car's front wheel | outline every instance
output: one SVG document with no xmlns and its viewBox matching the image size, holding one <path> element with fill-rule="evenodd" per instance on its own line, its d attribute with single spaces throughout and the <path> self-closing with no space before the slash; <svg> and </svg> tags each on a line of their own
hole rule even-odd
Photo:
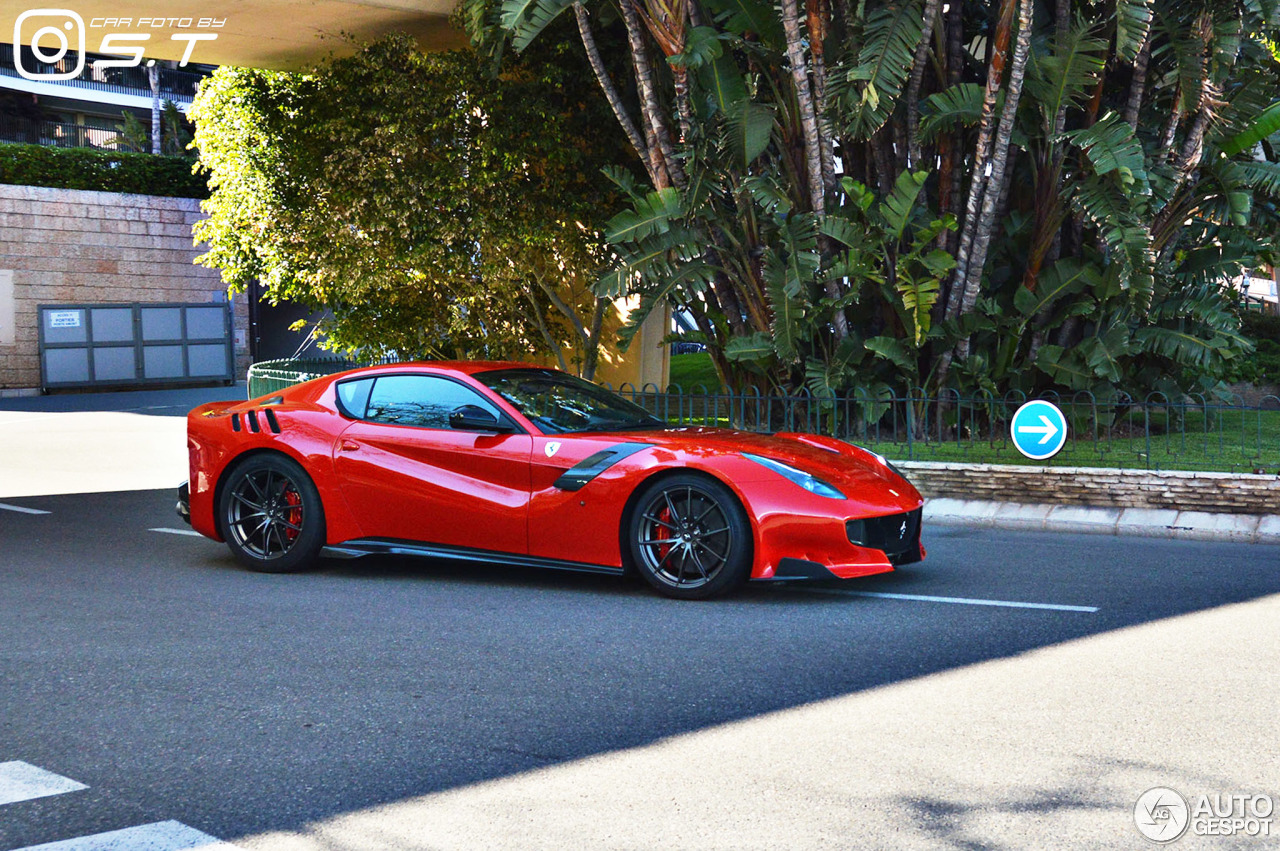
<svg viewBox="0 0 1280 851">
<path fill-rule="evenodd" d="M 749 575 L 752 559 L 750 524 L 746 514 L 732 492 L 716 480 L 697 474 L 679 474 L 658 480 L 646 487 L 637 499 L 628 526 L 627 538 L 632 562 L 644 579 L 660 593 L 674 598 L 703 599 L 721 595 L 744 583 Z"/>
<path fill-rule="evenodd" d="M 251 456 L 236 463 L 228 473 L 219 499 L 218 514 L 222 535 L 236 559 L 248 568 L 261 572 L 282 573 L 304 569 L 314 562 L 325 540 L 325 519 L 320 497 L 314 484 L 301 466 L 291 459 L 280 455 L 264 454 Z"/>
</svg>

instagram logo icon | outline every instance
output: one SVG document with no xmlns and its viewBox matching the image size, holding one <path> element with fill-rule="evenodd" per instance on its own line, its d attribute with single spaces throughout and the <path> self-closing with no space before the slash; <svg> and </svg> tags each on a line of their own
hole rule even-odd
<svg viewBox="0 0 1280 851">
<path fill-rule="evenodd" d="M 85 68 L 85 28 L 83 19 L 74 11 L 63 9 L 34 9 L 21 13 L 15 21 L 13 38 L 16 71 L 23 77 L 32 80 L 66 80 L 76 78 Z M 18 46 L 29 43 L 33 57 L 38 62 L 51 64 L 58 62 L 74 49 L 77 57 L 76 65 L 68 71 L 43 73 L 25 67 Z M 52 51 L 46 50 L 42 42 L 54 41 L 58 44 Z M 30 32 L 29 37 L 24 38 L 24 29 Z M 70 37 L 77 39 L 74 47 Z"/>
</svg>

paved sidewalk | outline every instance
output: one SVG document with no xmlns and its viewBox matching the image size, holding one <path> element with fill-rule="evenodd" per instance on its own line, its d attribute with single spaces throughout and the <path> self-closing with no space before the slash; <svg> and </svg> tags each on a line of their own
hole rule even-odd
<svg viewBox="0 0 1280 851">
<path fill-rule="evenodd" d="M 989 527 L 1016 530 L 1033 530 L 1205 540 L 1217 540 L 1264 544 L 1280 544 L 1280 514 L 1261 515 L 1216 513 L 1162 509 L 1101 507 L 1017 503 L 947 498 L 936 498 L 927 501 L 924 511 L 925 522 L 946 525 Z"/>
<path fill-rule="evenodd" d="M 186 478 L 188 463 L 185 442 L 186 413 L 194 407 L 210 401 L 247 398 L 243 382 L 234 386 L 73 394 L 0 399 L 0 435 L 6 448 L 0 454 L 0 499 L 44 495 L 148 490 L 173 487 Z"/>
<path fill-rule="evenodd" d="M 1263 741 L 1274 726 L 1275 694 L 1266 673 L 1280 665 L 1280 595 L 1099 634 L 670 738 L 646 746 L 613 752 L 324 819 L 297 829 L 234 839 L 246 851 L 366 851 L 372 849 L 704 848 L 709 849 L 851 848 L 884 849 L 1139 849 L 1153 847 L 1135 829 L 1134 805 L 1141 792 L 1167 785 L 1185 794 L 1277 793 L 1280 755 Z M 1274 849 L 1273 838 L 1197 836 L 1190 830 L 1177 849 Z M 1224 636 L 1248 636 L 1246 656 L 1234 659 L 1223 653 Z M 786 657 L 788 639 L 765 651 Z"/>
</svg>

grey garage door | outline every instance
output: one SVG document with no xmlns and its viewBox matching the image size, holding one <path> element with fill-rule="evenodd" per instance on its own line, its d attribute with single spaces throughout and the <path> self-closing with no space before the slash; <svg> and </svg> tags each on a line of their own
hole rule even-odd
<svg viewBox="0 0 1280 851">
<path fill-rule="evenodd" d="M 117 385 L 150 385 L 181 382 L 234 381 L 234 356 L 229 304 L 64 304 L 39 306 L 39 340 L 43 389 Z"/>
</svg>

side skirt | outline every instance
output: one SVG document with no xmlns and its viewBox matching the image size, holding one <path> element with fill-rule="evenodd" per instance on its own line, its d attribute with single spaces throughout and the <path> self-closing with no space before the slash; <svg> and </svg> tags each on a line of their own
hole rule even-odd
<svg viewBox="0 0 1280 851">
<path fill-rule="evenodd" d="M 345 559 L 357 558 L 369 555 L 386 555 L 409 556 L 524 567 L 544 568 L 621 576 L 624 572 L 623 568 L 494 551 L 387 539 L 357 539 L 326 547 L 321 550 L 321 557 Z"/>
</svg>

